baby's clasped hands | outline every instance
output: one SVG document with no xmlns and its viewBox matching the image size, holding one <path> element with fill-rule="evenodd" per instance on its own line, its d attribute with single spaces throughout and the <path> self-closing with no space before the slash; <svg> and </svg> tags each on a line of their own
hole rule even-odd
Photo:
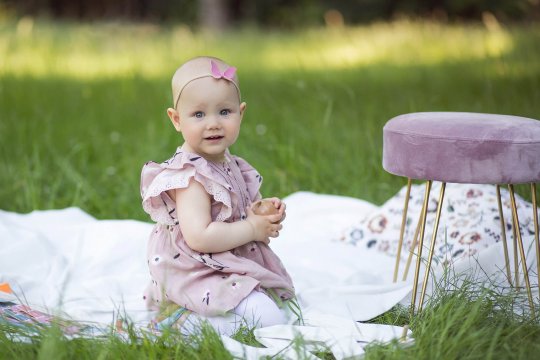
<svg viewBox="0 0 540 360">
<path fill-rule="evenodd" d="M 263 242 L 267 244 L 270 242 L 270 237 L 279 237 L 279 232 L 282 228 L 281 222 L 285 219 L 285 204 L 279 199 L 274 197 L 274 198 L 263 199 L 255 202 L 246 210 L 248 215 L 247 219 L 253 227 L 255 240 Z"/>
</svg>

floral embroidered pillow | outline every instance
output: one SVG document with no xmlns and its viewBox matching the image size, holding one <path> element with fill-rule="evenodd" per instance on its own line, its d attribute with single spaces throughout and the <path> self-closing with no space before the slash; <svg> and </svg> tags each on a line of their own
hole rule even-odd
<svg viewBox="0 0 540 360">
<path fill-rule="evenodd" d="M 492 185 L 464 184 L 447 184 L 433 259 L 435 263 L 445 263 L 452 262 L 462 257 L 470 256 L 502 240 L 496 192 L 496 187 Z M 406 187 L 404 187 L 377 210 L 343 230 L 338 240 L 350 244 L 385 253 L 391 256 L 396 256 L 399 238 Z M 425 185 L 413 185 L 411 189 L 402 252 L 402 259 L 407 258 L 416 228 L 424 197 Z M 431 241 L 441 183 L 434 182 L 430 193 L 424 240 L 424 249 L 428 248 Z M 532 215 L 532 205 L 516 194 L 516 201 L 522 236 L 534 235 L 534 223 Z M 510 244 L 512 237 L 512 224 L 509 192 L 501 186 L 501 195 L 507 240 Z"/>
</svg>

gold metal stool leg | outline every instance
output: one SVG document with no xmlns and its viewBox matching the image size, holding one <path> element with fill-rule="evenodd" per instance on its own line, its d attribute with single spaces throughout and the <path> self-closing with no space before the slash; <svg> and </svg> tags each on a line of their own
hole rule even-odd
<svg viewBox="0 0 540 360">
<path fill-rule="evenodd" d="M 500 190 L 500 185 L 496 184 L 497 201 L 501 227 L 501 234 L 503 245 L 504 254 L 505 260 L 505 265 L 507 278 L 511 286 L 513 286 L 510 269 L 510 262 L 508 252 L 508 248 L 506 234 L 506 224 L 504 218 L 501 199 Z"/>
<path fill-rule="evenodd" d="M 533 301 L 531 288 L 529 279 L 525 253 L 520 230 L 519 225 L 519 221 L 516 204 L 515 202 L 514 189 L 512 184 L 509 184 L 510 196 L 511 203 L 513 216 L 513 223 L 517 237 L 517 242 L 521 258 L 524 277 L 528 298 L 531 310 L 532 317 L 535 317 L 534 303 Z"/>
<path fill-rule="evenodd" d="M 538 281 L 537 284 L 540 298 L 540 245 L 539 236 L 540 232 L 539 230 L 538 215 L 536 195 L 536 183 L 531 183 L 532 202 L 533 208 L 533 217 L 535 233 L 535 244 L 536 252 L 537 274 Z"/>
<path fill-rule="evenodd" d="M 397 252 L 393 278 L 393 283 L 397 282 L 397 278 L 399 269 L 399 265 L 401 258 L 401 251 L 402 249 L 404 232 L 406 224 L 407 216 L 408 205 L 409 201 L 411 186 L 412 181 L 411 178 L 408 178 L 406 196 L 405 194 L 405 199 L 402 220 L 400 232 L 400 235 Z"/>
<path fill-rule="evenodd" d="M 414 279 L 412 297 L 411 302 L 411 306 L 410 313 L 411 311 L 411 316 L 414 315 L 414 312 L 416 300 L 416 296 L 418 285 L 419 272 L 420 268 L 422 251 L 426 220 L 428 205 L 430 190 L 431 190 L 432 180 L 427 180 L 426 185 L 425 196 L 421 215 L 421 219 L 422 225 L 420 231 L 420 238 L 418 246 L 418 252 Z"/>
<path fill-rule="evenodd" d="M 518 250 L 517 247 L 517 236 L 515 223 L 513 217 L 513 212 L 512 214 L 512 226 L 513 242 L 512 240 L 513 245 L 513 249 L 514 271 L 514 282 L 516 290 L 520 287 L 519 270 Z"/>
<path fill-rule="evenodd" d="M 421 211 L 418 217 L 418 221 L 416 226 L 415 231 L 410 249 L 409 254 L 406 265 L 405 267 L 403 276 L 402 281 L 406 281 L 408 276 L 409 269 L 412 262 L 412 259 L 418 246 L 418 240 L 420 229 L 422 226 L 422 221 L 423 219 L 421 215 L 424 211 L 424 207 L 422 205 Z"/>
<path fill-rule="evenodd" d="M 429 276 L 429 272 L 431 268 L 431 265 L 434 251 L 441 213 L 443 203 L 446 184 L 444 181 L 441 185 L 441 187 L 437 209 L 433 232 L 429 251 L 428 262 L 426 265 L 426 270 L 424 276 L 424 281 L 422 285 L 422 289 L 419 303 L 418 312 L 421 312 L 423 304 L 427 286 Z"/>
<path fill-rule="evenodd" d="M 412 258 L 414 254 L 415 248 L 417 248 L 418 242 L 418 240 L 419 230 L 422 225 L 422 218 L 421 214 L 424 212 L 423 207 L 422 207 L 417 224 L 414 235 L 406 265 L 405 267 L 403 276 L 402 281 L 406 281 L 408 276 L 409 269 L 412 261 Z"/>
</svg>

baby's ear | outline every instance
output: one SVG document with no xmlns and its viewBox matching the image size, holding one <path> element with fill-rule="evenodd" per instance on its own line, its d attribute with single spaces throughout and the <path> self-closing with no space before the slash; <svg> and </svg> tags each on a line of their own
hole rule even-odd
<svg viewBox="0 0 540 360">
<path fill-rule="evenodd" d="M 240 105 L 240 115 L 243 116 L 247 106 L 246 102 L 242 102 Z"/>
<path fill-rule="evenodd" d="M 168 108 L 167 111 L 167 113 L 176 130 L 179 132 L 181 131 L 180 122 L 180 116 L 177 110 L 176 110 L 172 108 Z"/>
</svg>

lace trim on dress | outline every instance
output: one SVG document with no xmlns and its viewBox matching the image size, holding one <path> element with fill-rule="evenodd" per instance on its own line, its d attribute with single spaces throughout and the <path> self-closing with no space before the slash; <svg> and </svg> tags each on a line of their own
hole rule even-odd
<svg viewBox="0 0 540 360">
<path fill-rule="evenodd" d="M 231 197 L 228 189 L 229 185 L 213 178 L 211 170 L 207 162 L 203 157 L 183 151 L 179 148 L 172 158 L 160 164 L 153 162 L 146 163 L 143 168 L 141 176 L 141 186 L 142 204 L 144 211 L 148 213 L 154 221 L 168 225 L 176 225 L 178 223 L 174 201 L 168 196 L 167 191 L 179 188 L 186 188 L 189 184 L 191 177 L 201 183 L 207 192 L 213 197 L 215 201 L 222 203 L 222 207 L 217 216 L 216 221 L 225 221 L 231 216 L 232 212 Z"/>
</svg>

